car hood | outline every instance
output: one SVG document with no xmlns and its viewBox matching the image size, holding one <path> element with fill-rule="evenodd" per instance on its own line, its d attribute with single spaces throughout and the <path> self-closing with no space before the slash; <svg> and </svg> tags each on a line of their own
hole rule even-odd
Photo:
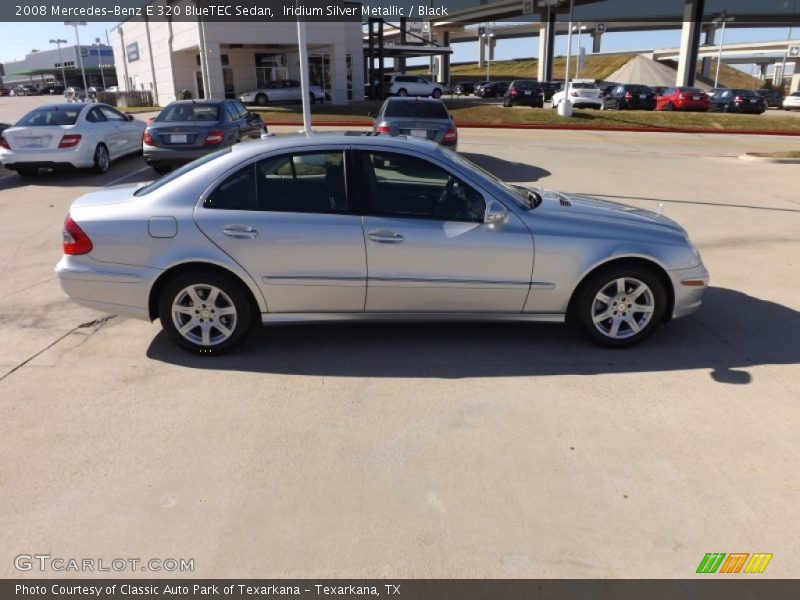
<svg viewBox="0 0 800 600">
<path fill-rule="evenodd" d="M 542 204 L 533 212 L 544 211 L 550 213 L 556 213 L 568 219 L 574 219 L 598 221 L 608 224 L 615 224 L 627 226 L 652 228 L 686 237 L 686 232 L 683 227 L 671 219 L 659 213 L 611 201 L 575 194 L 567 194 L 551 190 L 534 188 L 542 197 Z"/>
</svg>

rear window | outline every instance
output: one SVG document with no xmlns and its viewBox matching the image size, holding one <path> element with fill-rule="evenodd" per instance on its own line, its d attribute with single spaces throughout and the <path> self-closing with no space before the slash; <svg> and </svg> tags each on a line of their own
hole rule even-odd
<svg viewBox="0 0 800 600">
<path fill-rule="evenodd" d="M 597 89 L 597 88 L 596 84 L 590 83 L 572 83 L 571 86 L 574 89 Z"/>
<path fill-rule="evenodd" d="M 220 120 L 220 105 L 216 104 L 184 103 L 170 105 L 161 112 L 155 120 L 157 122 L 214 122 Z"/>
<path fill-rule="evenodd" d="M 740 96 L 757 96 L 758 94 L 751 90 L 739 89 L 737 90 L 733 90 L 733 94 Z"/>
<path fill-rule="evenodd" d="M 627 90 L 633 93 L 650 93 L 653 91 L 649 87 L 641 85 L 634 85 L 630 86 L 627 86 Z"/>
<path fill-rule="evenodd" d="M 144 196 L 154 191 L 187 173 L 211 161 L 232 151 L 230 146 L 226 148 L 210 154 L 186 164 L 172 171 L 151 183 L 140 188 L 134 192 L 134 196 Z"/>
<path fill-rule="evenodd" d="M 427 102 L 404 101 L 400 102 L 389 102 L 384 113 L 384 117 L 391 118 L 416 118 L 439 119 L 448 119 L 449 116 L 444 104 L 436 102 Z"/>
<path fill-rule="evenodd" d="M 533 81 L 514 81 L 511 85 L 518 89 L 535 89 L 539 87 L 538 83 Z"/>
<path fill-rule="evenodd" d="M 70 108 L 52 107 L 37 109 L 25 115 L 17 124 L 17 126 L 55 126 L 74 125 L 83 107 Z"/>
<path fill-rule="evenodd" d="M 681 88 L 681 91 L 685 93 L 705 93 L 702 89 L 695 87 L 683 87 L 685 88 Z"/>
</svg>

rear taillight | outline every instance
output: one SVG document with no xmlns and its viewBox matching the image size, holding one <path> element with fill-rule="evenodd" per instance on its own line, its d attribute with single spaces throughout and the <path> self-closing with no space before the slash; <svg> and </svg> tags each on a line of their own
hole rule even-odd
<svg viewBox="0 0 800 600">
<path fill-rule="evenodd" d="M 734 99 L 734 103 L 739 104 L 743 102 L 744 101 L 742 97 L 740 96 L 736 96 Z"/>
<path fill-rule="evenodd" d="M 150 133 L 146 131 L 143 135 L 143 145 L 154 146 L 155 144 L 152 137 Z"/>
<path fill-rule="evenodd" d="M 626 92 L 624 96 L 625 99 L 628 100 L 632 99 L 633 98 L 633 94 L 630 92 Z"/>
<path fill-rule="evenodd" d="M 578 97 L 580 93 L 573 91 L 569 94 L 574 97 Z"/>
<path fill-rule="evenodd" d="M 9 150 L 11 149 L 9 144 L 7 140 L 2 136 L 0 136 L 0 148 L 3 148 Z"/>
<path fill-rule="evenodd" d="M 384 125 L 379 125 L 376 129 L 377 133 L 391 133 L 391 129 L 388 125 L 382 124 Z"/>
<path fill-rule="evenodd" d="M 443 138 L 443 142 L 448 143 L 453 143 L 457 141 L 458 137 L 457 128 L 451 128 L 446 131 Z"/>
<path fill-rule="evenodd" d="M 85 233 L 74 221 L 68 213 L 65 221 L 62 235 L 63 241 L 63 252 L 67 255 L 81 255 L 86 254 L 92 251 L 93 245 L 90 239 Z"/>
<path fill-rule="evenodd" d="M 682 93 L 678 95 L 678 100 L 685 100 L 686 98 L 686 96 Z"/>
<path fill-rule="evenodd" d="M 518 94 L 518 90 L 512 88 L 510 91 L 510 95 L 515 96 Z"/>
<path fill-rule="evenodd" d="M 223 131 L 214 130 L 208 133 L 204 141 L 204 145 L 213 145 L 218 144 L 223 141 L 225 135 Z"/>
<path fill-rule="evenodd" d="M 58 148 L 72 148 L 76 146 L 80 143 L 82 135 L 78 134 L 66 134 L 62 136 Z"/>
</svg>

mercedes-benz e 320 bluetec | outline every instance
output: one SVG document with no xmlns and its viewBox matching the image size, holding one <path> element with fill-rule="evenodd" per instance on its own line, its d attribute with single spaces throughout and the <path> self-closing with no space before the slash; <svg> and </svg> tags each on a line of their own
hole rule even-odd
<svg viewBox="0 0 800 600">
<path fill-rule="evenodd" d="M 332 320 L 475 319 L 561 322 L 570 319 L 595 341 L 608 346 L 627 346 L 646 338 L 664 321 L 692 313 L 700 304 L 709 276 L 684 229 L 665 216 L 615 203 L 507 184 L 455 153 L 426 140 L 371 134 L 321 134 L 267 139 L 233 147 L 195 161 L 146 186 L 106 189 L 85 195 L 74 202 L 64 225 L 64 255 L 55 269 L 64 291 L 76 302 L 105 311 L 146 320 L 159 319 L 171 339 L 186 350 L 207 354 L 231 350 L 245 338 L 253 323 Z"/>
</svg>

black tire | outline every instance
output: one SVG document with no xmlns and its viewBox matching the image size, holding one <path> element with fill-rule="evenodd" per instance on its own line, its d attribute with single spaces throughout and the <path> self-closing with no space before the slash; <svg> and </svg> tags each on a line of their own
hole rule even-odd
<svg viewBox="0 0 800 600">
<path fill-rule="evenodd" d="M 111 160 L 107 147 L 103 144 L 98 144 L 95 150 L 94 157 L 94 163 L 90 171 L 95 174 L 103 174 L 109 171 Z"/>
<path fill-rule="evenodd" d="M 15 168 L 19 175 L 23 177 L 32 177 L 38 175 L 39 171 L 38 167 L 23 166 L 19 166 Z"/>
<path fill-rule="evenodd" d="M 503 103 L 503 107 L 511 107 L 512 105 L 509 99 L 504 99 Z"/>
<path fill-rule="evenodd" d="M 268 100 L 266 94 L 260 93 L 256 95 L 255 100 L 255 104 L 259 106 L 264 106 L 267 104 Z"/>
<path fill-rule="evenodd" d="M 162 175 L 167 173 L 171 171 L 172 167 L 168 165 L 151 165 L 153 169 L 157 174 Z"/>
<path fill-rule="evenodd" d="M 314 94 L 310 92 L 309 94 L 309 98 L 310 104 L 314 104 L 316 100 L 316 99 Z"/>
<path fill-rule="evenodd" d="M 407 96 L 408 94 L 406 89 L 405 88 L 401 88 L 400 90 L 399 88 L 397 95 L 403 97 Z"/>
<path fill-rule="evenodd" d="M 674 111 L 675 109 L 674 103 L 670 102 L 666 105 L 665 110 L 670 111 Z"/>
<path fill-rule="evenodd" d="M 664 320 L 668 297 L 664 284 L 659 276 L 652 270 L 636 264 L 621 263 L 603 268 L 590 275 L 581 285 L 577 291 L 571 304 L 570 320 L 579 326 L 583 334 L 596 344 L 611 348 L 629 347 L 639 343 L 651 335 Z M 618 290 L 613 297 L 614 304 L 606 304 L 596 299 L 600 292 L 620 289 L 616 282 L 621 279 L 626 280 L 625 294 L 630 294 L 636 285 L 627 280 L 636 280 L 649 288 L 651 304 L 647 304 L 646 292 L 641 292 L 632 300 L 630 295 L 620 295 Z M 626 320 L 628 314 L 641 328 L 637 334 Z M 645 312 L 634 312 L 631 308 L 645 305 L 650 307 L 648 319 Z M 595 325 L 594 316 L 602 316 L 605 305 L 608 318 Z M 611 337 L 615 319 L 622 320 L 617 327 L 617 337 Z M 645 296 L 645 304 L 635 301 Z"/>
<path fill-rule="evenodd" d="M 721 110 L 723 113 L 727 113 L 730 112 L 730 108 L 728 104 L 724 105 L 723 106 Z"/>
<path fill-rule="evenodd" d="M 436 99 L 440 98 L 442 94 L 442 90 L 438 88 L 435 88 L 432 93 L 432 97 Z"/>
<path fill-rule="evenodd" d="M 158 312 L 162 327 L 173 342 L 184 350 L 196 354 L 204 355 L 223 354 L 234 349 L 244 341 L 252 328 L 253 318 L 253 309 L 247 293 L 239 282 L 232 277 L 215 272 L 198 271 L 189 271 L 177 276 L 165 286 L 159 299 Z M 189 304 L 181 304 L 191 312 L 195 305 L 184 291 L 194 285 L 200 302 L 209 297 L 201 294 L 203 289 L 217 288 L 221 293 L 213 307 L 202 304 L 196 308 L 196 315 L 180 315 L 175 318 L 185 318 L 187 326 L 191 320 L 200 321 L 209 325 L 198 324 L 187 332 L 187 337 L 181 334 L 173 318 L 172 309 L 173 303 L 183 297 Z M 208 327 L 210 344 L 194 341 L 190 337 L 197 338 L 202 336 L 202 327 Z M 214 311 L 232 307 L 236 310 L 232 315 L 217 316 Z M 221 329 L 215 329 L 218 325 L 226 328 L 231 327 L 231 333 L 226 337 Z M 223 339 L 215 341 L 221 335 Z"/>
</svg>

